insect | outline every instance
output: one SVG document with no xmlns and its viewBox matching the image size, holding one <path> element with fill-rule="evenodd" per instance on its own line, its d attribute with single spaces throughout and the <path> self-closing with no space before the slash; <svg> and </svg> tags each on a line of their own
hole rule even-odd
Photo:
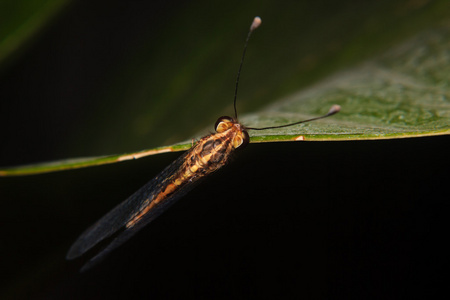
<svg viewBox="0 0 450 300">
<path fill-rule="evenodd" d="M 322 116 L 285 125 L 259 128 L 249 127 L 240 124 L 237 117 L 236 101 L 239 79 L 248 42 L 253 31 L 262 23 L 260 17 L 255 17 L 248 33 L 237 75 L 234 98 L 234 117 L 220 117 L 215 124 L 216 133 L 205 136 L 198 141 L 186 152 L 167 167 L 163 171 L 123 202 L 109 212 L 84 232 L 71 247 L 66 257 L 68 259 L 73 259 L 80 256 L 101 242 L 108 238 L 112 240 L 83 266 L 82 271 L 86 270 L 103 259 L 106 255 L 126 241 L 146 225 L 157 217 L 193 188 L 203 179 L 228 163 L 229 159 L 236 150 L 244 148 L 248 144 L 250 139 L 247 130 L 261 130 L 286 127 L 327 117 L 337 113 L 341 108 L 337 105 L 332 106 L 328 113 Z"/>
</svg>

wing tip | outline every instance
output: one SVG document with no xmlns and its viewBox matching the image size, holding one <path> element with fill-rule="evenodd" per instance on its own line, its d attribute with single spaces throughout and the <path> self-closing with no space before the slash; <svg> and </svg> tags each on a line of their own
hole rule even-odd
<svg viewBox="0 0 450 300">
<path fill-rule="evenodd" d="M 67 253 L 65 258 L 67 259 L 65 260 L 72 260 L 82 255 L 84 252 L 80 250 L 80 247 L 79 247 L 76 242 L 75 244 L 73 244 Z"/>
</svg>

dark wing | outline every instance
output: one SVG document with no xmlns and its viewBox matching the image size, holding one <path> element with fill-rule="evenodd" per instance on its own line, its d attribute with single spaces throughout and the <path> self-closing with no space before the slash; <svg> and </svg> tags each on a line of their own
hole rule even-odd
<svg viewBox="0 0 450 300">
<path fill-rule="evenodd" d="M 137 214 L 151 202 L 155 196 L 159 194 L 169 184 L 176 173 L 179 170 L 186 158 L 192 152 L 189 150 L 173 162 L 154 178 L 137 191 L 126 200 L 117 206 L 89 228 L 77 239 L 70 249 L 66 257 L 68 259 L 73 259 L 83 254 L 103 240 L 115 234 L 116 235 L 109 245 L 108 245 L 97 254 L 83 267 L 82 271 L 87 269 L 103 258 L 107 254 L 119 246 L 126 241 L 139 230 L 157 217 L 168 208 L 177 200 L 183 196 L 195 186 L 194 181 L 184 184 L 175 192 L 162 202 L 155 206 L 136 223 L 132 227 L 126 228 L 126 224 Z"/>
</svg>

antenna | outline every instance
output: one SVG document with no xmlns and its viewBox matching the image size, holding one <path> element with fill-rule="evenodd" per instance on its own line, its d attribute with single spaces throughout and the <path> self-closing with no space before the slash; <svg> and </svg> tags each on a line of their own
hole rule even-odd
<svg viewBox="0 0 450 300">
<path fill-rule="evenodd" d="M 339 105 L 333 105 L 328 112 L 328 113 L 322 116 L 297 122 L 284 125 L 276 126 L 265 127 L 259 128 L 249 127 L 245 127 L 246 130 L 263 130 L 270 129 L 287 127 L 303 123 L 310 122 L 316 120 L 325 118 L 335 114 L 339 112 L 341 108 Z"/>
<path fill-rule="evenodd" d="M 237 75 L 235 88 L 234 101 L 234 106 L 235 120 L 238 119 L 236 103 L 237 103 L 237 97 L 238 87 L 240 76 L 241 71 L 247 47 L 248 42 L 253 31 L 261 25 L 262 21 L 260 17 L 256 16 L 253 21 L 251 25 L 246 39 Z M 339 112 L 341 108 L 339 105 L 333 105 L 330 109 L 327 114 L 314 118 L 296 122 L 284 125 L 258 128 L 252 127 L 243 127 L 247 130 L 263 130 L 270 129 L 287 127 L 299 124 L 313 121 L 325 118 L 333 115 Z"/>
<path fill-rule="evenodd" d="M 241 60 L 238 71 L 237 76 L 235 88 L 234 101 L 234 107 L 235 117 L 236 121 L 238 117 L 237 115 L 237 111 L 236 104 L 238 88 L 239 80 L 242 67 L 246 51 L 248 42 L 253 31 L 261 25 L 262 21 L 260 17 L 256 16 L 253 21 L 251 25 L 245 42 Z"/>
</svg>

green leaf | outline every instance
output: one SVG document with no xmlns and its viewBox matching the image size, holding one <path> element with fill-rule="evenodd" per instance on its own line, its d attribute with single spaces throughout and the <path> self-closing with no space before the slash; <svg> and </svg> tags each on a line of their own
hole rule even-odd
<svg viewBox="0 0 450 300">
<path fill-rule="evenodd" d="M 45 173 L 86 167 L 95 166 L 119 162 L 129 160 L 138 159 L 147 156 L 161 153 L 181 151 L 189 149 L 191 147 L 191 143 L 186 144 L 179 144 L 170 146 L 162 147 L 118 155 L 111 155 L 92 157 L 77 158 L 51 162 L 47 162 L 36 164 L 15 167 L 7 168 L 0 170 L 0 176 L 14 176 L 29 175 Z"/>
<path fill-rule="evenodd" d="M 446 27 L 420 33 L 414 38 L 378 57 L 349 70 L 338 73 L 308 89 L 279 101 L 266 109 L 242 119 L 245 123 L 260 127 L 281 125 L 323 114 L 333 104 L 340 104 L 342 109 L 340 114 L 328 120 L 296 126 L 253 133 L 253 141 L 274 141 L 291 140 L 302 134 L 306 140 L 362 140 L 427 136 L 449 134 L 450 129 L 450 58 L 448 50 L 450 46 L 450 27 Z M 305 116 L 300 112 L 310 112 Z"/>
<path fill-rule="evenodd" d="M 307 140 L 353 140 L 397 138 L 449 134 L 450 114 L 448 95 L 449 54 L 449 26 L 445 21 L 446 1 L 435 1 L 415 8 L 398 5 L 396 13 L 402 12 L 402 18 L 384 15 L 389 9 L 383 5 L 362 15 L 366 21 L 359 31 L 351 33 L 347 23 L 342 23 L 348 11 L 343 7 L 330 19 L 323 18 L 328 25 L 342 24 L 326 28 L 331 34 L 312 44 L 320 36 L 316 30 L 311 38 L 302 28 L 308 23 L 308 19 L 285 15 L 284 23 L 293 25 L 283 29 L 263 20 L 263 25 L 254 36 L 252 47 L 263 49 L 249 51 L 246 69 L 240 86 L 246 89 L 240 91 L 239 111 L 255 111 L 240 117 L 242 124 L 255 127 L 280 125 L 322 115 L 335 103 L 343 107 L 339 114 L 328 119 L 286 128 L 250 132 L 252 142 Z M 215 41 L 202 38 L 202 45 L 180 34 L 176 39 L 167 39 L 181 27 L 170 28 L 159 38 L 158 49 L 152 49 L 151 58 L 145 62 L 140 60 L 154 44 L 147 45 L 136 51 L 136 60 L 117 68 L 117 73 L 124 74 L 133 73 L 132 77 L 123 76 L 109 79 L 107 92 L 103 97 L 108 109 L 94 112 L 96 120 L 105 120 L 103 132 L 112 132 L 112 139 L 104 137 L 96 126 L 89 126 L 93 141 L 106 149 L 123 135 L 133 140 L 148 144 L 148 135 L 157 143 L 173 143 L 214 117 L 206 113 L 212 112 L 211 107 L 223 106 L 228 95 L 221 93 L 226 89 L 232 95 L 232 85 L 217 85 L 224 77 L 217 67 L 225 68 L 226 74 L 235 72 L 235 64 L 231 68 L 227 62 L 238 61 L 239 47 L 226 63 L 215 58 L 218 52 L 229 51 L 223 40 L 233 32 L 238 32 L 242 24 L 233 23 L 225 30 L 221 24 L 230 21 L 213 19 L 207 29 L 214 32 Z M 0 176 L 34 174 L 110 163 L 163 152 L 185 150 L 191 145 L 189 141 L 184 144 L 152 148 L 138 152 L 48 163 L 0 170 Z M 175 70 L 159 65 L 158 59 L 165 54 L 170 58 L 187 56 L 188 62 Z M 189 13 L 173 17 L 185 26 L 184 30 L 203 28 L 190 19 Z M 302 40 L 277 39 L 280 47 L 264 49 L 265 45 L 271 45 L 280 32 L 292 37 L 301 33 Z M 267 72 L 276 68 L 282 70 L 271 78 L 266 78 Z M 115 122 L 120 114 L 134 122 Z M 74 138 L 73 144 L 83 148 L 87 145 Z M 118 102 L 124 99 L 129 99 L 126 110 Z M 271 21 L 270 5 L 264 9 Z M 175 124 L 167 127 L 167 115 Z M 293 26 L 298 18 L 304 22 L 297 27 Z M 254 66 L 256 60 L 265 62 L 260 66 Z M 208 78 L 202 77 L 205 72 L 213 75 Z M 381 49 L 388 49 L 382 54 L 375 54 Z M 117 92 L 128 84 L 128 90 Z M 150 103 L 148 98 L 162 101 Z M 233 110 L 229 104 L 224 112 Z M 207 131 L 193 135 L 198 138 Z M 82 134 L 85 140 L 88 133 L 84 130 Z M 268 79 L 273 91 L 268 91 Z M 184 53 L 176 52 L 182 46 Z M 256 76 L 261 72 L 265 72 L 263 77 Z M 214 101 L 204 101 L 214 96 Z M 157 82 L 166 82 L 161 87 Z M 265 109 L 260 106 L 270 103 Z M 151 69 L 155 69 L 154 73 L 147 73 Z M 302 53 L 294 54 L 300 48 Z M 243 44 L 239 39 L 235 44 Z"/>
</svg>

